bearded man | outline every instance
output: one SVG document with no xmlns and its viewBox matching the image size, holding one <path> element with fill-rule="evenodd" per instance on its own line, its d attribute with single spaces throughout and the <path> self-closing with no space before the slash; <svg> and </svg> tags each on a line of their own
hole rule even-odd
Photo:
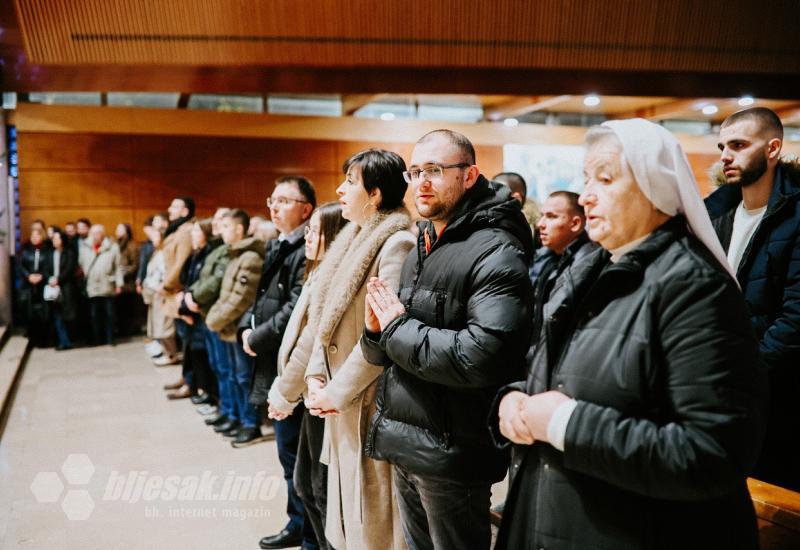
<svg viewBox="0 0 800 550">
<path fill-rule="evenodd" d="M 769 109 L 758 107 L 740 111 L 727 118 L 722 124 L 718 146 L 721 152 L 720 169 L 716 179 L 723 185 L 706 199 L 706 207 L 748 304 L 753 328 L 759 340 L 761 361 L 768 367 L 771 393 L 768 429 L 761 456 L 752 475 L 758 479 L 797 491 L 800 490 L 800 465 L 793 452 L 795 439 L 800 431 L 800 410 L 795 406 L 796 396 L 800 390 L 800 164 L 780 157 L 784 129 L 777 115 Z"/>
</svg>

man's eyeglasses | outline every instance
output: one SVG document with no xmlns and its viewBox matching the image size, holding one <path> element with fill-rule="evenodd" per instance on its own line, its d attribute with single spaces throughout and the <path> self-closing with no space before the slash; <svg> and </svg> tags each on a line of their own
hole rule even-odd
<svg viewBox="0 0 800 550">
<path fill-rule="evenodd" d="M 271 208 L 274 206 L 281 207 L 288 206 L 291 202 L 304 203 L 308 203 L 307 200 L 298 199 L 283 197 L 279 197 L 275 198 L 269 197 L 266 202 L 267 207 Z"/>
<path fill-rule="evenodd" d="M 452 168 L 466 168 L 472 165 L 471 164 L 462 162 L 448 165 L 431 164 L 421 168 L 413 168 L 407 171 L 403 172 L 403 176 L 407 183 L 414 183 L 424 178 L 430 181 L 439 181 L 443 176 L 444 170 Z"/>
</svg>

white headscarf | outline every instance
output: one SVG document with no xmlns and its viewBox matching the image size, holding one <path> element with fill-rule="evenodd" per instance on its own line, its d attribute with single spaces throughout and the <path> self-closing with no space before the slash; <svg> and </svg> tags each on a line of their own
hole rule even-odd
<svg viewBox="0 0 800 550">
<path fill-rule="evenodd" d="M 698 190 L 696 182 L 685 154 L 676 138 L 667 130 L 661 126 L 640 118 L 626 120 L 608 121 L 601 124 L 613 131 L 623 145 L 624 153 L 638 185 L 644 195 L 657 209 L 670 216 L 683 213 L 687 219 L 690 230 L 711 252 L 736 281 L 736 275 L 728 263 L 726 255 L 712 226 L 708 213 Z"/>
</svg>

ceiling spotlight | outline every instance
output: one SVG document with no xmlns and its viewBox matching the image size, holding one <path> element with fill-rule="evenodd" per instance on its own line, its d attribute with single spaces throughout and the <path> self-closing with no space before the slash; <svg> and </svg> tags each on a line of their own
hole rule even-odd
<svg viewBox="0 0 800 550">
<path fill-rule="evenodd" d="M 742 96 L 738 101 L 738 105 L 744 107 L 748 106 L 753 105 L 755 101 L 753 97 L 751 96 Z"/>
<path fill-rule="evenodd" d="M 381 113 L 380 118 L 381 120 L 386 121 L 390 121 L 395 120 L 396 117 L 394 113 L 388 112 L 383 112 L 385 113 Z"/>
<path fill-rule="evenodd" d="M 518 125 L 519 121 L 515 118 L 508 118 L 504 119 L 504 125 L 508 127 L 514 127 Z"/>
<path fill-rule="evenodd" d="M 599 105 L 601 101 L 599 95 L 591 94 L 584 97 L 583 102 L 585 106 L 590 107 L 595 107 Z"/>
<path fill-rule="evenodd" d="M 716 114 L 719 110 L 717 106 L 715 105 L 707 105 L 702 108 L 702 112 L 703 114 L 708 116 Z"/>
</svg>

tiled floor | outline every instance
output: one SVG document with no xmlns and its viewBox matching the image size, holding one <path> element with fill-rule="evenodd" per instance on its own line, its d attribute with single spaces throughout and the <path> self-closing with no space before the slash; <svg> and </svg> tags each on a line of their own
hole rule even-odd
<svg viewBox="0 0 800 550">
<path fill-rule="evenodd" d="M 29 360 L 0 448 L 0 549 L 47 548 L 113 549 L 194 548 L 222 549 L 257 548 L 259 537 L 277 532 L 285 523 L 285 488 L 274 441 L 236 450 L 207 427 L 188 401 L 167 402 L 161 386 L 179 377 L 179 367 L 155 368 L 145 356 L 141 341 L 121 345 L 68 351 L 35 350 Z"/>
<path fill-rule="evenodd" d="M 285 488 L 274 442 L 261 443 L 244 449 L 234 449 L 205 425 L 188 400 L 173 402 L 166 400 L 161 386 L 179 377 L 179 367 L 155 368 L 146 357 L 140 341 L 112 346 L 65 351 L 33 350 L 0 446 L 0 549 L 24 548 L 95 549 L 138 548 L 255 549 L 260 537 L 277 532 L 285 523 Z M 500 484 L 493 500 L 501 500 L 506 489 Z"/>
</svg>

